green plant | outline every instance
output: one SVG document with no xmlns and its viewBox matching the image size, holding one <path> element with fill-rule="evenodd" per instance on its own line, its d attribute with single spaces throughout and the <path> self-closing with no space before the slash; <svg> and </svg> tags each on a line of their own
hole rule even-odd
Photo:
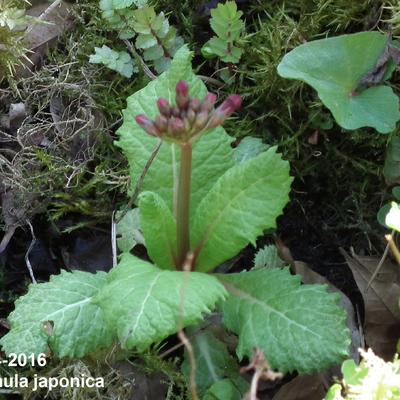
<svg viewBox="0 0 400 400">
<path fill-rule="evenodd" d="M 103 45 L 101 48 L 95 47 L 95 54 L 91 55 L 88 62 L 95 64 L 102 64 L 111 69 L 119 73 L 126 78 L 130 78 L 134 72 L 138 72 L 138 69 L 135 65 L 134 61 L 127 52 L 123 51 L 118 52 L 109 48 L 108 46 Z"/>
<path fill-rule="evenodd" d="M 244 23 L 241 18 L 243 14 L 242 12 L 237 10 L 237 6 L 235 1 L 227 1 L 225 4 L 219 3 L 217 7 L 211 10 L 210 26 L 216 35 L 205 44 L 202 49 L 202 53 L 205 57 L 209 58 L 217 55 L 223 62 L 230 63 L 238 63 L 241 57 L 243 52 L 241 48 L 235 45 L 237 41 L 241 38 L 244 27 Z"/>
<path fill-rule="evenodd" d="M 326 395 L 325 400 L 362 400 L 366 399 L 377 400 L 400 400 L 400 361 L 396 355 L 394 362 L 386 362 L 377 356 L 370 349 L 366 352 L 361 350 L 361 354 L 363 359 L 358 367 L 353 360 L 347 360 L 343 362 L 341 370 L 343 375 L 343 379 L 341 383 L 337 383 L 332 386 Z"/>
<path fill-rule="evenodd" d="M 282 77 L 301 80 L 307 83 L 317 90 L 319 98 L 330 110 L 339 125 L 346 129 L 355 129 L 367 126 L 372 127 L 382 133 L 388 133 L 395 129 L 396 122 L 400 119 L 399 100 L 390 87 L 384 85 L 384 81 L 389 78 L 393 69 L 393 58 L 397 63 L 397 55 L 398 49 L 390 40 L 387 35 L 376 32 L 363 32 L 354 34 L 313 41 L 299 46 L 286 55 L 278 66 L 278 72 Z"/>
<path fill-rule="evenodd" d="M 235 164 L 231 140 L 220 124 L 240 106 L 240 96 L 233 95 L 215 109 L 216 96 L 207 92 L 203 82 L 192 72 L 190 51 L 183 46 L 177 53 L 168 71 L 129 98 L 117 144 L 128 158 L 132 182 L 131 191 L 133 195 L 151 155 L 161 140 L 161 146 L 142 183 L 138 201 L 141 228 L 149 256 L 154 263 L 144 261 L 128 253 L 123 254 L 117 267 L 107 273 L 62 272 L 47 283 L 31 285 L 28 293 L 17 301 L 15 310 L 10 316 L 11 331 L 0 340 L 6 353 L 37 353 L 50 351 L 61 357 L 80 357 L 117 341 L 122 348 L 143 350 L 188 326 L 198 324 L 206 314 L 216 309 L 221 313 L 224 327 L 238 336 L 237 354 L 240 359 L 251 356 L 255 346 L 263 351 L 272 367 L 284 372 L 296 370 L 303 373 L 325 368 L 346 356 L 350 342 L 345 313 L 337 304 L 338 296 L 328 292 L 325 285 L 301 285 L 300 276 L 292 276 L 287 268 L 260 268 L 240 273 L 224 274 L 209 274 L 218 266 L 236 254 L 265 231 L 276 227 L 276 219 L 287 202 L 291 182 L 288 163 L 281 158 L 273 147 Z"/>
<path fill-rule="evenodd" d="M 22 42 L 23 35 L 26 24 L 35 19 L 26 15 L 25 5 L 30 3 L 23 0 L 0 0 L 0 73 L 8 76 L 12 76 L 17 65 L 23 62 L 23 58 L 27 50 L 25 48 Z M 0 80 L 2 77 L 0 74 Z"/>
<path fill-rule="evenodd" d="M 141 59 L 135 50 L 141 51 L 145 61 L 153 64 L 156 71 L 160 73 L 168 69 L 170 63 L 172 58 L 176 52 L 183 44 L 183 39 L 177 33 L 175 28 L 170 25 L 168 20 L 162 12 L 157 15 L 153 6 L 146 5 L 147 1 L 124 1 L 102 0 L 100 3 L 103 18 L 107 21 L 110 28 L 119 32 L 119 38 L 125 40 L 129 49 L 137 59 Z M 108 67 L 119 72 L 126 77 L 130 77 L 132 73 L 137 71 L 133 61 L 127 52 L 117 52 L 108 48 L 106 45 L 101 50 L 97 49 L 95 54 L 90 57 L 90 62 L 102 63 Z M 127 40 L 135 38 L 135 47 Z M 135 9 L 131 7 L 133 4 L 140 8 Z"/>
</svg>

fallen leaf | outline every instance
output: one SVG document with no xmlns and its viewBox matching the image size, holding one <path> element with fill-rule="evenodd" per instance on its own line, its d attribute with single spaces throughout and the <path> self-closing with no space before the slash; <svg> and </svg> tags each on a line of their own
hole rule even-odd
<svg viewBox="0 0 400 400">
<path fill-rule="evenodd" d="M 25 62 L 23 66 L 16 69 L 15 76 L 18 77 L 30 76 L 30 70 L 35 66 L 39 65 L 42 58 L 45 54 L 50 46 L 54 46 L 57 42 L 57 38 L 66 30 L 72 27 L 73 23 L 71 16 L 71 6 L 61 0 L 57 0 L 45 9 L 45 10 L 38 18 L 41 23 L 35 22 L 28 26 L 24 36 L 24 45 L 29 51 L 27 57 L 31 62 Z"/>
<path fill-rule="evenodd" d="M 315 374 L 313 375 L 306 375 L 298 376 L 282 387 L 273 398 L 273 400 L 319 400 L 323 399 L 329 386 L 328 382 L 325 382 L 325 378 L 324 374 Z"/>
<path fill-rule="evenodd" d="M 375 353 L 387 361 L 392 360 L 396 350 L 396 345 L 400 335 L 400 310 L 399 306 L 400 290 L 400 268 L 388 259 L 386 259 L 377 275 L 367 290 L 368 283 L 380 260 L 376 257 L 362 257 L 355 255 L 351 256 L 341 248 L 340 250 L 352 272 L 357 285 L 363 297 L 365 309 L 364 332 L 367 345 L 371 347 Z"/>
</svg>

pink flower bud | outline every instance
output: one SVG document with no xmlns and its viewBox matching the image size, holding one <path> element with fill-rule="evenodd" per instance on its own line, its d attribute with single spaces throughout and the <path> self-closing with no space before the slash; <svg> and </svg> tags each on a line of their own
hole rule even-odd
<svg viewBox="0 0 400 400">
<path fill-rule="evenodd" d="M 171 114 L 175 117 L 180 117 L 181 112 L 179 108 L 177 107 L 173 107 L 171 111 Z"/>
<path fill-rule="evenodd" d="M 190 124 L 193 124 L 194 120 L 195 122 L 196 117 L 196 113 L 193 109 L 189 108 L 187 112 L 187 118 Z"/>
<path fill-rule="evenodd" d="M 171 112 L 171 108 L 167 100 L 163 98 L 161 98 L 157 100 L 157 106 L 161 114 L 168 118 L 170 116 Z"/>
<path fill-rule="evenodd" d="M 208 122 L 208 127 L 211 128 L 215 128 L 221 125 L 222 125 L 226 118 L 226 115 L 220 111 L 218 110 L 217 110 L 213 112 Z"/>
<path fill-rule="evenodd" d="M 205 111 L 201 111 L 201 112 L 197 114 L 196 118 L 193 124 L 193 127 L 198 131 L 202 130 L 206 125 L 208 121 L 209 117 L 209 113 Z"/>
<path fill-rule="evenodd" d="M 210 112 L 212 110 L 217 99 L 217 96 L 213 93 L 208 93 L 205 97 L 201 105 L 201 110 L 204 111 Z"/>
<path fill-rule="evenodd" d="M 165 116 L 161 115 L 158 115 L 155 120 L 154 123 L 154 124 L 159 132 L 161 133 L 166 132 L 166 131 L 168 127 L 168 120 Z"/>
<path fill-rule="evenodd" d="M 179 135 L 185 131 L 185 129 L 184 122 L 179 118 L 171 118 L 169 122 L 169 128 L 172 134 L 175 135 Z"/>
<path fill-rule="evenodd" d="M 183 80 L 182 80 L 177 83 L 176 88 L 176 103 L 178 107 L 182 109 L 186 109 L 188 105 L 190 100 L 189 93 L 189 87 L 187 82 Z"/>
<path fill-rule="evenodd" d="M 192 98 L 189 103 L 189 109 L 191 109 L 196 112 L 199 111 L 200 105 L 200 101 L 196 98 Z"/>
<path fill-rule="evenodd" d="M 226 118 L 235 112 L 241 105 L 242 101 L 240 95 L 230 95 L 212 114 L 208 125 L 210 128 L 214 128 L 220 125 L 222 125 Z"/>
<path fill-rule="evenodd" d="M 218 107 L 217 111 L 219 111 L 225 115 L 227 117 L 228 117 L 240 107 L 242 103 L 241 96 L 239 95 L 231 95 Z"/>
<path fill-rule="evenodd" d="M 146 116 L 142 114 L 140 115 L 138 115 L 135 119 L 138 125 L 143 129 L 149 134 L 153 136 L 158 136 L 158 131 L 153 122 Z"/>
</svg>

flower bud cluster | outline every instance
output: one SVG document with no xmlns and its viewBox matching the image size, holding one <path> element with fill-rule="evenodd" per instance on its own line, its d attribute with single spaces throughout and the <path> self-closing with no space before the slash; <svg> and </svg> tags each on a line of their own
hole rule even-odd
<svg viewBox="0 0 400 400">
<path fill-rule="evenodd" d="M 160 114 L 153 121 L 143 114 L 136 116 L 136 121 L 140 127 L 144 129 L 150 135 L 164 138 L 165 137 L 178 142 L 185 142 L 196 137 L 204 131 L 222 125 L 226 118 L 236 111 L 241 105 L 241 97 L 238 95 L 231 95 L 216 109 L 214 108 L 217 98 L 216 94 L 208 93 L 202 101 L 189 96 L 189 87 L 186 81 L 180 80 L 176 86 L 176 91 L 175 106 L 170 105 L 166 99 L 160 98 L 157 102 L 157 106 Z"/>
</svg>

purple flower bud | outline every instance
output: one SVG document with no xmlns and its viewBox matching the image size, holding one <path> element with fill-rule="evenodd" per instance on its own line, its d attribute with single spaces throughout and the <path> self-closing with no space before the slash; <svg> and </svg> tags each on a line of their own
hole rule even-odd
<svg viewBox="0 0 400 400">
<path fill-rule="evenodd" d="M 241 105 L 242 101 L 240 95 L 230 95 L 212 114 L 208 125 L 210 128 L 214 128 L 220 125 L 222 125 L 226 118 L 235 112 Z"/>
<path fill-rule="evenodd" d="M 219 111 L 225 115 L 225 117 L 228 117 L 240 107 L 242 103 L 242 100 L 240 95 L 231 95 L 218 107 L 217 111 Z"/>
<path fill-rule="evenodd" d="M 187 117 L 186 117 L 182 119 L 184 124 L 185 132 L 190 132 L 191 128 L 191 124 L 188 119 Z"/>
<path fill-rule="evenodd" d="M 183 80 L 182 80 L 177 83 L 176 88 L 176 103 L 178 107 L 182 109 L 186 109 L 188 107 L 190 99 L 189 94 L 189 87 L 187 82 Z"/>
<path fill-rule="evenodd" d="M 172 107 L 171 114 L 175 117 L 180 117 L 180 113 L 181 113 L 179 108 L 178 107 L 174 107 L 173 109 Z"/>
<path fill-rule="evenodd" d="M 138 125 L 143 129 L 149 134 L 153 136 L 158 136 L 158 131 L 153 122 L 146 116 L 142 114 L 140 115 L 138 115 L 135 119 Z"/>
<path fill-rule="evenodd" d="M 205 97 L 201 105 L 201 110 L 204 111 L 210 112 L 212 110 L 217 99 L 217 96 L 213 93 L 208 93 Z"/>
<path fill-rule="evenodd" d="M 191 109 L 196 112 L 199 111 L 200 107 L 200 101 L 196 98 L 192 98 L 189 103 L 189 109 Z"/>
<path fill-rule="evenodd" d="M 175 135 L 179 135 L 185 131 L 185 126 L 183 121 L 179 118 L 171 118 L 169 122 L 169 128 L 172 134 Z"/>
<path fill-rule="evenodd" d="M 209 117 L 209 113 L 205 111 L 201 111 L 201 112 L 197 114 L 196 118 L 193 124 L 193 127 L 198 131 L 202 130 L 206 125 L 208 121 Z"/>
<path fill-rule="evenodd" d="M 196 113 L 193 109 L 189 108 L 187 112 L 187 116 L 186 116 L 190 124 L 193 124 L 194 120 L 195 122 L 196 117 Z"/>
<path fill-rule="evenodd" d="M 166 131 L 168 127 L 168 119 L 164 116 L 162 115 L 158 115 L 155 120 L 154 123 L 155 126 L 160 133 L 166 132 Z"/>
<path fill-rule="evenodd" d="M 161 114 L 168 118 L 170 116 L 171 112 L 171 108 L 168 101 L 166 99 L 162 98 L 161 98 L 157 100 L 157 106 Z"/>
</svg>

